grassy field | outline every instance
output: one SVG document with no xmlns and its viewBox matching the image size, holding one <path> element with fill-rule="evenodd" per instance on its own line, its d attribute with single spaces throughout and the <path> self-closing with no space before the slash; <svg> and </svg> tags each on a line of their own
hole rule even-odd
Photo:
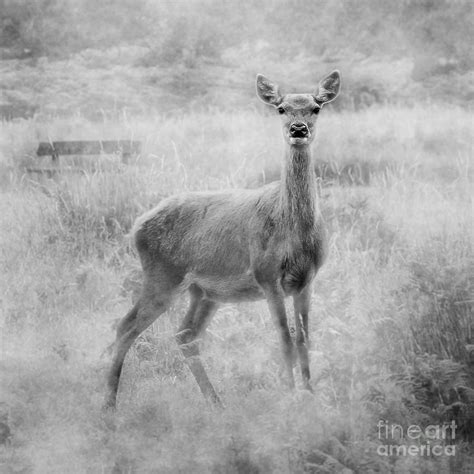
<svg viewBox="0 0 474 474">
<path fill-rule="evenodd" d="M 139 287 L 140 268 L 127 234 L 136 216 L 159 202 L 160 198 L 179 191 L 253 186 L 277 176 L 283 147 L 278 119 L 259 110 L 195 113 L 173 117 L 157 116 L 141 119 L 126 116 L 93 124 L 80 116 L 68 119 L 33 119 L 0 123 L 1 218 L 0 237 L 1 287 L 0 420 L 12 433 L 0 448 L 0 473 L 116 472 L 197 473 L 401 472 L 420 473 L 473 472 L 474 404 L 474 300 L 472 115 L 462 108 L 419 106 L 376 106 L 353 112 L 323 111 L 315 146 L 315 159 L 332 164 L 332 179 L 320 181 L 321 204 L 330 234 L 330 256 L 314 283 L 310 321 L 314 396 L 304 391 L 288 392 L 280 378 L 278 338 L 264 303 L 222 306 L 201 343 L 209 374 L 226 406 L 222 411 L 206 404 L 182 359 L 173 337 L 186 306 L 185 296 L 140 337 L 126 360 L 115 424 L 101 414 L 105 377 L 115 324 L 129 309 Z M 51 180 L 24 173 L 24 167 L 38 165 L 35 150 L 40 140 L 129 138 L 143 141 L 143 154 L 131 165 L 123 165 L 112 159 L 84 159 L 85 175 L 66 174 Z M 411 439 L 383 440 L 378 429 L 379 419 L 404 427 L 438 425 L 456 420 L 456 440 Z M 382 456 L 379 447 L 388 444 L 428 445 L 455 444 L 456 456 Z M 344 169 L 364 169 L 364 185 L 352 185 Z"/>
</svg>

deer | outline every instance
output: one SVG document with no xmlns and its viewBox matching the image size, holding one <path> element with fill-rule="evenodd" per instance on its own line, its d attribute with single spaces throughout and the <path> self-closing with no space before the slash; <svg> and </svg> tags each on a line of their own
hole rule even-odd
<svg viewBox="0 0 474 474">
<path fill-rule="evenodd" d="M 326 234 L 319 206 L 316 178 L 312 161 L 311 144 L 314 140 L 316 121 L 322 108 L 338 96 L 340 88 L 340 72 L 336 69 L 320 81 L 314 94 L 282 94 L 278 85 L 259 73 L 256 79 L 256 95 L 281 116 L 285 147 L 281 180 L 256 189 L 235 189 L 220 191 L 186 192 L 168 197 L 136 220 L 131 232 L 141 263 L 144 277 L 141 295 L 133 307 L 120 322 L 117 328 L 111 365 L 107 380 L 107 392 L 104 408 L 115 409 L 120 378 L 125 357 L 136 338 L 170 307 L 174 299 L 188 290 L 190 300 L 189 307 L 175 336 L 185 361 L 205 398 L 222 405 L 200 359 L 199 338 L 208 325 L 221 303 L 266 300 L 273 321 L 279 334 L 282 352 L 283 372 L 291 390 L 295 388 L 293 368 L 299 358 L 303 388 L 311 391 L 308 348 L 309 342 L 308 322 L 313 280 L 325 260 L 327 251 Z M 295 330 L 294 343 L 290 332 L 285 306 L 287 296 L 293 299 Z"/>
</svg>

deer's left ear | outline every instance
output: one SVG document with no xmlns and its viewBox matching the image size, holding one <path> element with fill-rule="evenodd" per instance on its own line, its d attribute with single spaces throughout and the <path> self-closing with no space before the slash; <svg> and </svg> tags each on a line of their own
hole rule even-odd
<svg viewBox="0 0 474 474">
<path fill-rule="evenodd" d="M 256 80 L 256 89 L 258 97 L 265 103 L 270 105 L 277 106 L 282 102 L 282 97 L 280 93 L 278 85 L 272 82 L 264 76 L 258 73 Z"/>
<path fill-rule="evenodd" d="M 335 70 L 320 81 L 318 88 L 318 90 L 314 96 L 315 99 L 318 103 L 323 104 L 328 103 L 335 99 L 338 95 L 340 90 L 340 74 L 338 70 Z"/>
</svg>

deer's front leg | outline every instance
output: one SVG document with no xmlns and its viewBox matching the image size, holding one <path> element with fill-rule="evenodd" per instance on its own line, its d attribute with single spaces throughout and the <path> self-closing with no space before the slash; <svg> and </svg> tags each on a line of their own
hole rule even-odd
<svg viewBox="0 0 474 474">
<path fill-rule="evenodd" d="M 282 289 L 276 285 L 274 286 L 267 286 L 263 288 L 270 311 L 273 320 L 279 333 L 281 341 L 283 353 L 283 357 L 288 379 L 289 386 L 293 389 L 295 385 L 293 373 L 293 359 L 294 349 L 288 325 L 284 301 L 284 294 Z"/>
<path fill-rule="evenodd" d="M 308 317 L 311 293 L 311 285 L 307 285 L 301 292 L 293 297 L 296 334 L 296 344 L 301 368 L 303 383 L 306 390 L 312 391 L 310 383 L 310 374 L 308 348 L 309 343 L 308 326 Z"/>
</svg>

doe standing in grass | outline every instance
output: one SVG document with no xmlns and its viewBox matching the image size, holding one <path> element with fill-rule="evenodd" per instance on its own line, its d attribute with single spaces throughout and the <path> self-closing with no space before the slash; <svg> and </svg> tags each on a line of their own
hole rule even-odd
<svg viewBox="0 0 474 474">
<path fill-rule="evenodd" d="M 295 357 L 294 349 L 288 326 L 284 302 L 285 297 L 292 296 L 294 304 L 297 349 L 305 388 L 311 389 L 308 353 L 308 318 L 312 281 L 325 258 L 325 234 L 320 217 L 310 145 L 314 138 L 316 119 L 323 105 L 337 98 L 340 86 L 340 72 L 334 71 L 320 81 L 317 91 L 313 94 L 281 94 L 278 86 L 261 75 L 257 76 L 257 94 L 262 101 L 274 107 L 282 118 L 283 133 L 286 144 L 281 181 L 255 190 L 233 190 L 218 192 L 191 192 L 169 197 L 137 220 L 133 231 L 144 274 L 142 294 L 137 303 L 121 321 L 117 330 L 112 366 L 108 378 L 107 407 L 115 407 L 120 376 L 125 356 L 135 339 L 163 313 L 168 309 L 174 298 L 185 290 L 190 291 L 190 306 L 175 337 L 204 396 L 220 402 L 200 359 L 196 339 L 210 321 L 221 302 L 257 300 L 265 298 L 280 336 L 289 386 L 294 387 L 293 365 Z"/>
</svg>

